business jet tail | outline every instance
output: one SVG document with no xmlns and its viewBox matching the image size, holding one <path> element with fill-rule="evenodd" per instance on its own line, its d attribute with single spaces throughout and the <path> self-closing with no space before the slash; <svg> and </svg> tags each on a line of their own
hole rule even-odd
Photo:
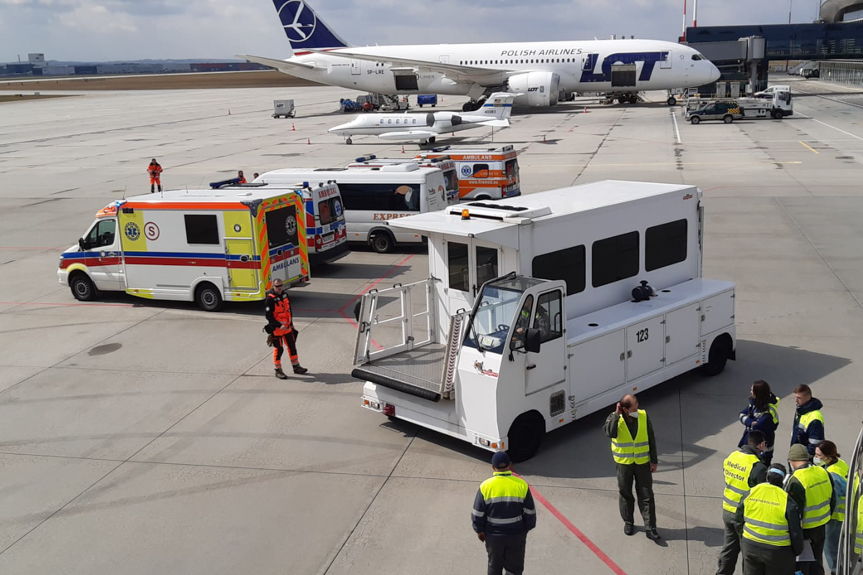
<svg viewBox="0 0 863 575">
<path fill-rule="evenodd" d="M 482 115 L 492 117 L 498 120 L 503 120 L 510 117 L 512 110 L 513 101 L 518 94 L 503 92 L 495 92 L 490 95 L 483 104 L 481 112 Z"/>
<path fill-rule="evenodd" d="M 340 48 L 348 46 L 338 35 L 331 31 L 305 0 L 272 0 L 279 16 L 280 20 L 293 51 L 298 52 L 311 49 Z"/>
</svg>

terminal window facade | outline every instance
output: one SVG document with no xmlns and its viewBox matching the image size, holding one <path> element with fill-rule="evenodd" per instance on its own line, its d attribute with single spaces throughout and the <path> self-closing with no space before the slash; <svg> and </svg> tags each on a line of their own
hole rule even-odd
<svg viewBox="0 0 863 575">
<path fill-rule="evenodd" d="M 585 290 L 586 280 L 586 251 L 583 245 L 563 249 L 534 257 L 532 263 L 532 277 L 553 280 L 562 280 L 566 282 L 568 296 Z"/>
<path fill-rule="evenodd" d="M 647 228 L 645 240 L 645 271 L 650 271 L 685 261 L 687 256 L 687 219 L 682 219 L 671 222 Z"/>
<path fill-rule="evenodd" d="M 338 182 L 339 187 L 345 209 L 352 210 L 381 211 L 411 211 L 418 212 L 420 205 L 420 184 L 414 184 L 401 185 L 390 183 L 348 183 Z"/>
<path fill-rule="evenodd" d="M 218 224 L 216 215 L 190 214 L 184 214 L 186 238 L 188 244 L 220 244 L 219 237 Z"/>
<path fill-rule="evenodd" d="M 637 275 L 639 268 L 639 235 L 637 231 L 610 237 L 592 243 L 592 286 L 596 288 L 602 286 Z"/>
</svg>

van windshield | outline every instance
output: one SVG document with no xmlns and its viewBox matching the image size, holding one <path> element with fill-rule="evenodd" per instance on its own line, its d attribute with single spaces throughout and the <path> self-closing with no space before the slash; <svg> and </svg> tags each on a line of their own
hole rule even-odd
<svg viewBox="0 0 863 575">
<path fill-rule="evenodd" d="M 319 202 L 317 208 L 320 221 L 320 225 L 325 226 L 344 219 L 341 199 L 337 197 L 333 197 Z"/>
<path fill-rule="evenodd" d="M 541 281 L 532 278 L 516 277 L 509 276 L 489 283 L 484 286 L 473 310 L 464 345 L 485 351 L 496 353 L 502 353 L 510 329 L 527 328 L 533 301 L 532 296 L 526 299 L 523 306 L 519 305 L 523 292 Z M 525 314 L 520 310 L 525 308 Z"/>
</svg>

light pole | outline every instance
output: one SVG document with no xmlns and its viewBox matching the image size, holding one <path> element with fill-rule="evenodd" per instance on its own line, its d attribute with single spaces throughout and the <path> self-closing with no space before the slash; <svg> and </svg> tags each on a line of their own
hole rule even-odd
<svg viewBox="0 0 863 575">
<path fill-rule="evenodd" d="M 788 53 L 786 59 L 786 64 L 785 71 L 787 75 L 789 67 L 789 61 L 792 43 L 790 36 L 790 30 L 789 32 L 789 36 Z M 789 0 L 788 23 L 790 26 L 792 19 L 792 14 L 793 0 Z"/>
</svg>

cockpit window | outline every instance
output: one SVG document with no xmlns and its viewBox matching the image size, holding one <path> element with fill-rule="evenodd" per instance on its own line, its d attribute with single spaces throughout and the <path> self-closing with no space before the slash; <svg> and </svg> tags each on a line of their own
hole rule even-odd
<svg viewBox="0 0 863 575">
<path fill-rule="evenodd" d="M 693 54 L 691 57 L 692 60 L 697 61 L 703 60 L 703 58 L 701 55 L 697 54 Z"/>
</svg>

